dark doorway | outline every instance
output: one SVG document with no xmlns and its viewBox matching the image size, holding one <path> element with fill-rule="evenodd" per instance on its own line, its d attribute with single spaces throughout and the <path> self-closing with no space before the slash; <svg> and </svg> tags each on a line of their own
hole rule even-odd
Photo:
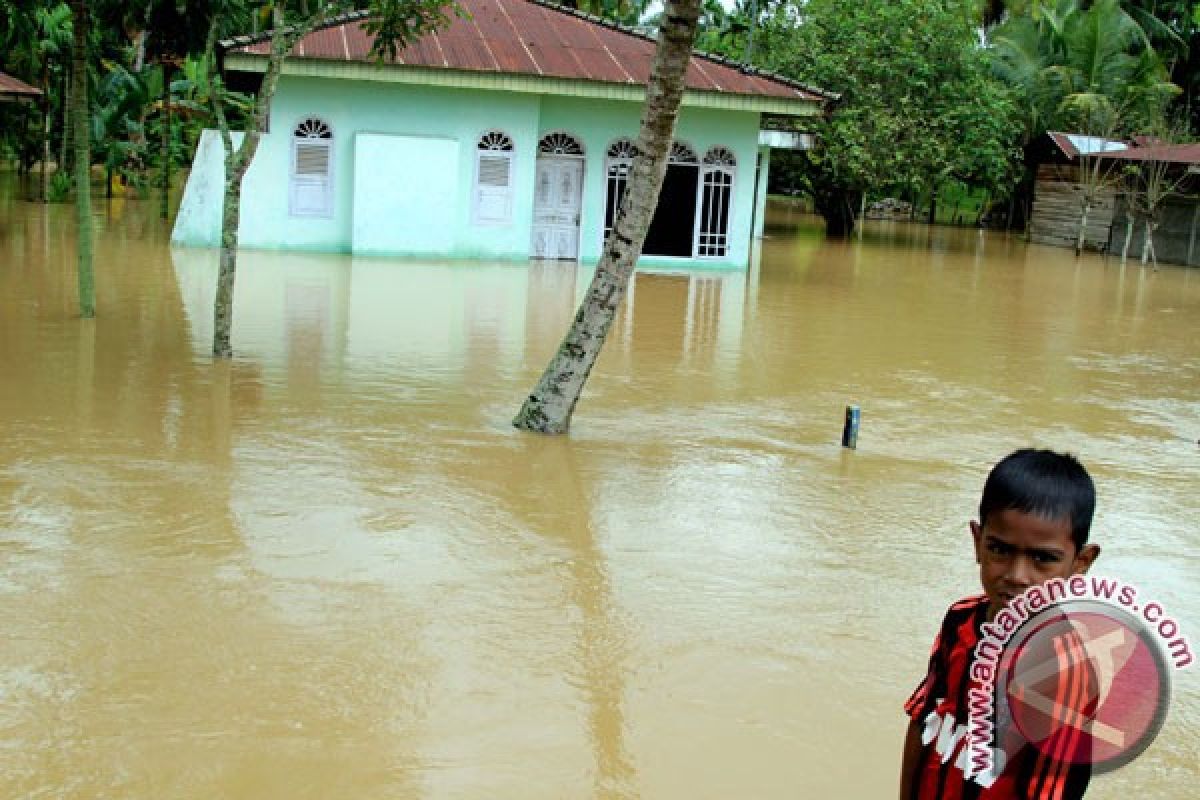
<svg viewBox="0 0 1200 800">
<path fill-rule="evenodd" d="M 693 254 L 693 244 L 699 169 L 694 165 L 672 164 L 668 167 L 656 209 L 643 249 L 644 255 L 671 256 L 690 258 Z"/>
</svg>

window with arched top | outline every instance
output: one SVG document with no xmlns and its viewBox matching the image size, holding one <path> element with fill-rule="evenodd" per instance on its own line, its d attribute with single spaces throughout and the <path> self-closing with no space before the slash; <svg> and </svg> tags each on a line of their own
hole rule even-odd
<svg viewBox="0 0 1200 800">
<path fill-rule="evenodd" d="M 613 142 L 607 149 L 605 166 L 606 182 L 604 229 L 604 236 L 607 237 L 615 223 L 627 186 L 628 177 L 636 150 L 632 141 L 626 137 Z"/>
<path fill-rule="evenodd" d="M 708 150 L 704 157 L 701 172 L 701 194 L 697 229 L 696 256 L 703 258 L 725 257 L 728 253 L 730 217 L 736 168 L 736 159 L 732 151 L 725 147 L 717 146 Z"/>
<path fill-rule="evenodd" d="M 333 187 L 332 178 L 333 156 L 333 131 L 327 123 L 316 117 L 302 119 L 294 128 L 292 136 L 292 151 L 289 202 L 289 211 L 292 216 L 310 216 L 327 217 L 333 214 Z"/>
<path fill-rule="evenodd" d="M 473 216 L 476 224 L 507 224 L 511 222 L 513 205 L 513 162 L 515 151 L 513 140 L 503 132 L 492 130 L 484 133 L 477 142 Z"/>
<path fill-rule="evenodd" d="M 553 132 L 543 136 L 538 142 L 538 154 L 543 155 L 566 156 L 584 156 L 584 150 L 581 142 L 573 136 L 562 132 Z"/>
<path fill-rule="evenodd" d="M 668 164 L 698 164 L 699 160 L 695 151 L 689 145 L 677 141 L 672 143 L 669 155 Z"/>
</svg>

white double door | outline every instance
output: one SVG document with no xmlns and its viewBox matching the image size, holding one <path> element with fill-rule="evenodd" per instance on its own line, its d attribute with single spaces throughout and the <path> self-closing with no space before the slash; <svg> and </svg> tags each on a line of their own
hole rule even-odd
<svg viewBox="0 0 1200 800">
<path fill-rule="evenodd" d="M 536 164 L 534 215 L 532 242 L 532 257 L 546 259 L 576 259 L 578 255 L 579 234 L 582 196 L 583 160 L 576 158 L 538 157 Z"/>
</svg>

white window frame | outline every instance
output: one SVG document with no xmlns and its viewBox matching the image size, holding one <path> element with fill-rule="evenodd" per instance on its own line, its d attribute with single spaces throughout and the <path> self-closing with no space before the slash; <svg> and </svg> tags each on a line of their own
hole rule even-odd
<svg viewBox="0 0 1200 800">
<path fill-rule="evenodd" d="M 696 214 L 693 244 L 693 257 L 700 260 L 716 260 L 728 258 L 731 250 L 731 233 L 733 229 L 737 181 L 737 160 L 733 148 L 717 145 L 709 148 L 701 162 L 697 190 Z M 721 174 L 729 176 L 728 197 L 728 208 L 725 220 L 725 231 L 709 234 L 723 237 L 723 252 L 716 254 L 702 254 L 701 238 L 703 229 L 704 200 L 708 176 Z"/>
<path fill-rule="evenodd" d="M 503 131 L 496 129 L 488 129 L 477 138 L 475 144 L 474 175 L 472 189 L 471 216 L 473 224 L 480 226 L 504 226 L 512 224 L 513 216 L 516 157 L 515 143 L 512 137 Z M 484 158 L 493 159 L 503 158 L 507 160 L 507 185 L 502 187 L 498 185 L 485 187 L 480 182 Z M 482 212 L 482 198 L 485 191 L 491 192 L 497 197 L 502 198 L 503 214 L 496 216 L 485 216 Z"/>
<path fill-rule="evenodd" d="M 333 127 L 324 119 L 315 115 L 309 115 L 301 118 L 291 130 L 288 194 L 289 204 L 289 216 L 307 218 L 331 218 L 335 208 L 333 203 L 335 154 L 334 143 L 336 139 Z M 322 202 L 319 207 L 301 208 L 297 202 L 297 192 L 320 187 L 321 179 L 314 175 L 302 176 L 297 171 L 300 143 L 310 147 L 319 143 L 326 148 L 326 169 L 324 179 Z M 328 136 L 306 134 L 300 135 L 301 130 L 323 130 L 327 132 Z"/>
<path fill-rule="evenodd" d="M 620 137 L 612 141 L 605 150 L 604 171 L 604 197 L 603 216 L 601 222 L 601 248 L 611 230 L 607 224 L 609 207 L 613 200 L 611 196 L 611 187 L 615 179 L 627 186 L 632 163 L 632 155 L 625 155 L 634 149 L 634 139 L 630 137 Z M 613 169 L 617 170 L 624 169 L 624 175 L 613 175 Z M 616 220 L 615 208 L 612 222 Z"/>
<path fill-rule="evenodd" d="M 687 256 L 670 256 L 646 254 L 650 258 L 681 262 L 695 259 L 698 248 L 700 209 L 699 203 L 703 200 L 703 162 L 696 149 L 686 140 L 673 139 L 668 151 L 668 164 L 694 166 L 698 169 L 697 188 L 697 205 L 693 221 L 693 233 L 691 254 Z M 629 136 L 622 136 L 613 140 L 605 150 L 604 171 L 604 213 L 600 227 L 600 243 L 602 248 L 609 232 L 605 224 L 609 200 L 610 172 L 612 167 L 626 166 L 627 170 L 631 170 L 632 158 L 614 157 L 611 153 L 616 149 L 636 146 L 636 138 Z M 628 183 L 629 171 L 623 178 Z"/>
</svg>

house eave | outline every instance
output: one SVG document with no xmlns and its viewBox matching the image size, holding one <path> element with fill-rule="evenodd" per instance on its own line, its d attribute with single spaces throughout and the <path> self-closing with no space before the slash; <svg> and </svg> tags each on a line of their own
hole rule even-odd
<svg viewBox="0 0 1200 800">
<path fill-rule="evenodd" d="M 522 74 L 472 71 L 399 65 L 380 65 L 358 62 L 330 61 L 306 58 L 291 58 L 284 61 L 281 74 L 286 75 L 484 90 L 576 97 L 642 103 L 645 98 L 645 87 L 640 84 L 627 85 Z M 801 98 L 791 98 L 686 90 L 682 102 L 684 107 L 703 108 L 804 117 L 819 116 L 822 112 L 822 102 Z M 225 70 L 258 73 L 266 72 L 267 58 L 261 55 L 227 52 L 224 63 Z"/>
</svg>

